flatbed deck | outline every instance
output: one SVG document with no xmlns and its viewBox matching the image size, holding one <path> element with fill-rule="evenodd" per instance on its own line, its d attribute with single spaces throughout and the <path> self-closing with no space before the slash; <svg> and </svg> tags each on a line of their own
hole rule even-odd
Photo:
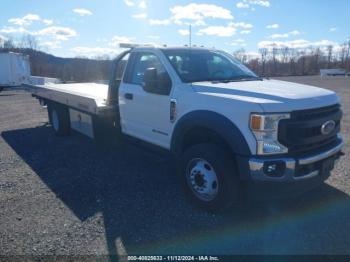
<svg viewBox="0 0 350 262">
<path fill-rule="evenodd" d="M 75 83 L 73 84 L 55 84 L 35 85 L 25 84 L 23 85 L 27 91 L 31 92 L 33 96 L 54 101 L 82 111 L 97 115 L 101 114 L 105 114 L 111 108 L 107 105 L 108 89 L 108 85 L 104 84 L 88 83 Z"/>
</svg>

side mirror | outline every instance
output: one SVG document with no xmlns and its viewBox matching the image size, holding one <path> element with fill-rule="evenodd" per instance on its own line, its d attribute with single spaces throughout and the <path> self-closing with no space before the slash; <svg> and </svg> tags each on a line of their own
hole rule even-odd
<svg viewBox="0 0 350 262">
<path fill-rule="evenodd" d="M 157 69 L 155 68 L 147 68 L 144 74 L 144 90 L 147 92 L 152 92 L 152 93 L 156 91 L 157 90 L 158 82 L 158 78 Z"/>
<path fill-rule="evenodd" d="M 168 74 L 165 72 L 158 75 L 157 69 L 153 68 L 149 68 L 145 70 L 144 79 L 144 85 L 143 87 L 146 92 L 148 92 L 161 95 L 169 95 L 171 90 L 172 83 L 170 78 Z"/>
</svg>

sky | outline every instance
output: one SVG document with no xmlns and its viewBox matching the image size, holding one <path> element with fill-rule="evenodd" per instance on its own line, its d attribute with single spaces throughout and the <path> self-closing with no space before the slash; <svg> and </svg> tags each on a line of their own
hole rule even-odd
<svg viewBox="0 0 350 262">
<path fill-rule="evenodd" d="M 337 46 L 348 40 L 350 36 L 349 18 L 350 0 L 224 0 L 197 0 L 193 1 L 175 0 L 69 0 L 44 1 L 40 0 L 1 0 L 0 9 L 0 40 L 13 39 L 21 39 L 23 35 L 32 35 L 36 39 L 41 50 L 63 57 L 93 57 L 107 55 L 112 57 L 120 52 L 119 43 L 130 43 L 178 46 L 182 46 L 189 43 L 189 24 L 192 28 L 192 43 L 200 46 L 213 47 L 230 52 L 243 48 L 252 56 L 256 55 L 259 49 L 264 47 L 269 48 L 273 46 L 302 48 L 311 46 L 322 47 L 329 45 Z"/>
</svg>

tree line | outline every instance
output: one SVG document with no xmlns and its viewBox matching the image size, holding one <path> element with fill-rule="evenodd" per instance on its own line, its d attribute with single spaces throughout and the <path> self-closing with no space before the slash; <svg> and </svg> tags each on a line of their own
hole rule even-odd
<svg viewBox="0 0 350 262">
<path fill-rule="evenodd" d="M 319 74 L 320 69 L 340 68 L 350 72 L 350 39 L 339 46 L 329 45 L 325 47 L 319 47 L 295 48 L 285 47 L 259 48 L 259 57 L 252 58 L 243 48 L 235 52 L 234 51 L 234 56 L 239 60 L 246 65 L 260 76 L 283 76 L 306 75 L 312 75 Z"/>
<path fill-rule="evenodd" d="M 273 76 L 312 75 L 319 74 L 320 69 L 333 68 L 341 68 L 350 72 L 350 39 L 339 46 L 314 47 L 300 48 L 280 47 L 274 46 L 271 48 L 260 48 L 258 54 L 253 57 L 243 49 L 235 51 L 233 55 L 252 70 L 259 75 L 268 77 Z M 72 58 L 59 58 L 41 51 L 37 42 L 33 36 L 27 35 L 16 41 L 9 39 L 0 39 L 0 52 L 15 52 L 29 55 L 30 59 L 32 75 L 51 77 L 58 78 L 64 81 L 70 81 L 83 82 L 109 79 L 109 75 L 111 70 L 111 60 L 108 56 L 91 59 L 82 57 Z"/>
</svg>

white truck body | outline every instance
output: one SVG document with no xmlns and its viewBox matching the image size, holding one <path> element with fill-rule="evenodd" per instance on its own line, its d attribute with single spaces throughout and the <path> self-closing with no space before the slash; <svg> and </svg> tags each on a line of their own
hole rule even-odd
<svg viewBox="0 0 350 262">
<path fill-rule="evenodd" d="M 39 76 L 32 76 L 30 67 L 29 56 L 18 53 L 8 52 L 10 53 L 0 53 L 0 89 L 7 87 L 18 87 L 23 84 L 40 85 L 52 84 L 56 84 L 60 83 L 60 80 L 56 78 L 52 78 Z"/>
<path fill-rule="evenodd" d="M 37 76 L 29 76 L 28 83 L 28 84 L 37 85 L 54 84 L 58 84 L 62 82 L 59 80 L 60 79 L 47 77 Z"/>
<path fill-rule="evenodd" d="M 320 75 L 321 77 L 334 76 L 348 76 L 349 74 L 348 75 L 345 69 L 336 68 L 334 69 L 321 69 L 320 71 Z"/>
<path fill-rule="evenodd" d="M 28 82 L 30 75 L 30 70 L 29 57 L 22 54 L 15 53 L 9 52 L 11 53 L 0 53 L 0 86 L 5 87 L 12 87 L 19 86 L 24 83 Z"/>
<path fill-rule="evenodd" d="M 129 59 L 119 80 L 113 75 L 109 85 L 87 83 L 75 84 L 66 84 L 26 85 L 29 91 L 35 96 L 51 104 L 51 121 L 55 129 L 58 125 L 56 114 L 64 111 L 71 116 L 66 118 L 66 125 L 90 137 L 96 137 L 94 124 L 96 120 L 114 115 L 112 120 L 113 126 L 120 126 L 121 133 L 175 153 L 179 157 L 186 156 L 186 143 L 190 144 L 190 153 L 197 144 L 204 145 L 208 142 L 222 145 L 233 154 L 241 181 L 294 183 L 301 180 L 308 181 L 313 178 L 325 179 L 325 170 L 332 170 L 332 161 L 339 156 L 343 143 L 339 133 L 341 113 L 338 98 L 334 92 L 320 88 L 281 81 L 260 79 L 252 75 L 239 81 L 234 80 L 224 81 L 209 80 L 185 82 L 180 74 L 177 67 L 183 66 L 184 60 L 175 65 L 174 57 L 188 54 L 186 48 L 164 49 L 148 47 L 140 47 L 131 50 Z M 207 182 L 213 181 L 213 189 L 203 188 L 196 184 L 192 190 L 196 196 L 204 190 L 208 194 L 213 194 L 218 191 L 211 171 L 204 166 L 210 166 L 208 160 L 204 160 L 194 167 L 194 173 L 202 171 Z M 170 80 L 157 80 L 158 85 L 169 83 L 169 91 L 149 89 L 147 77 L 158 70 L 163 70 Z M 198 52 L 198 58 L 203 57 L 202 52 L 206 55 L 217 55 L 215 62 L 218 58 L 231 59 L 223 53 L 204 49 L 190 49 L 194 54 Z M 145 65 L 144 60 L 152 56 L 152 65 Z M 120 62 L 126 54 L 116 59 L 115 72 Z M 257 128 L 253 122 L 253 117 L 258 117 L 260 122 Z M 187 184 L 195 183 L 191 174 Z M 269 125 L 269 121 L 274 121 L 271 127 L 265 127 L 265 121 Z M 270 148 L 282 151 L 269 152 Z M 238 65 L 239 70 L 245 70 L 242 65 Z M 213 74 L 222 74 L 221 69 Z M 301 130 L 306 132 L 295 135 Z M 201 198 L 203 203 L 209 204 Z"/>
</svg>

